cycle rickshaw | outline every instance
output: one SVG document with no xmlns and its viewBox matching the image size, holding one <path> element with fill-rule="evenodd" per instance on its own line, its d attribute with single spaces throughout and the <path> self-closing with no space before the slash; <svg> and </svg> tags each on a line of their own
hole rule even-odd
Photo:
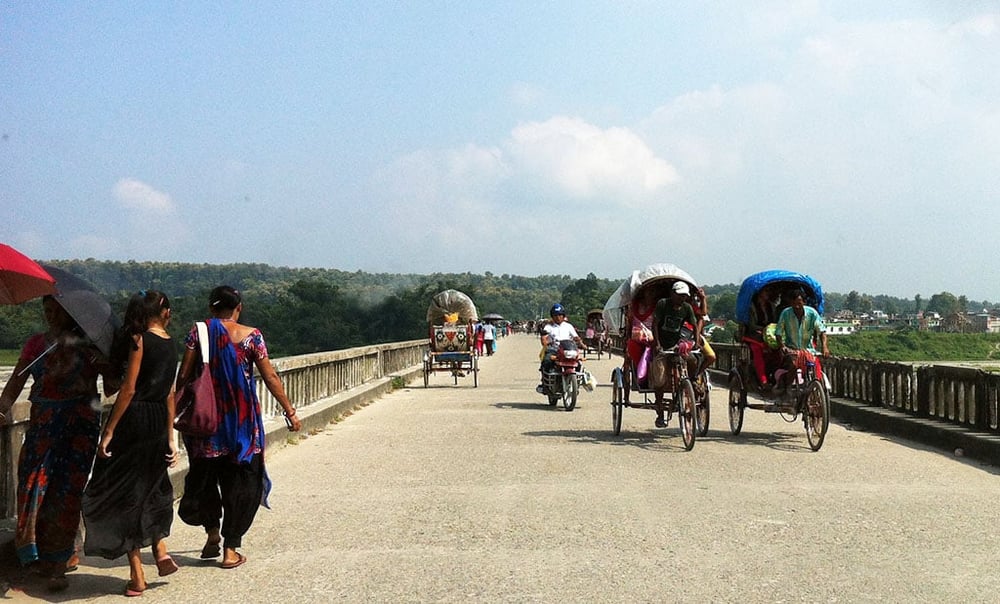
<svg viewBox="0 0 1000 604">
<path fill-rule="evenodd" d="M 586 354 L 596 353 L 599 361 L 603 353 L 608 350 L 607 341 L 607 328 L 603 316 L 603 309 L 593 309 L 587 313 L 583 342 L 586 348 Z"/>
<path fill-rule="evenodd" d="M 808 360 L 792 375 L 781 376 L 784 370 L 773 332 L 773 327 L 783 305 L 787 305 L 790 292 L 801 289 L 806 303 L 822 315 L 824 310 L 824 300 L 820 284 L 808 275 L 786 270 L 768 270 L 751 275 L 742 282 L 737 298 L 736 317 L 740 327 L 738 338 L 740 349 L 734 365 L 729 374 L 729 421 L 732 434 L 739 435 L 743 425 L 745 409 L 749 408 L 779 414 L 791 424 L 801 416 L 810 448 L 817 452 L 822 445 L 829 425 L 830 414 L 829 381 L 817 359 Z M 788 386 L 782 389 L 773 387 L 783 377 Z M 757 401 L 747 398 L 752 393 Z"/>
<path fill-rule="evenodd" d="M 692 357 L 701 365 L 700 350 L 695 348 L 686 354 L 677 347 L 660 353 L 650 364 L 648 381 L 640 385 L 636 369 L 625 345 L 623 365 L 612 372 L 612 428 L 615 435 L 620 435 L 624 408 L 663 410 L 667 423 L 675 412 L 678 416 L 685 450 L 692 450 L 697 435 L 703 436 L 707 433 L 710 416 L 709 385 L 704 369 L 696 376 L 689 376 L 687 360 Z M 644 300 L 653 302 L 667 297 L 676 282 L 686 282 L 691 292 L 697 292 L 697 284 L 689 274 L 673 264 L 652 264 L 644 269 L 634 271 L 609 298 L 602 311 L 609 330 L 620 335 L 624 343 L 632 337 L 631 315 L 630 308 Z M 630 401 L 632 393 L 641 394 L 642 402 Z M 686 336 L 697 343 L 698 334 L 692 332 Z M 657 390 L 663 395 L 659 406 L 655 400 Z M 650 402 L 650 394 L 654 395 L 654 400 Z"/>
<path fill-rule="evenodd" d="M 428 387 L 430 374 L 437 372 L 450 373 L 456 386 L 459 378 L 472 374 L 474 387 L 478 387 L 478 359 L 473 352 L 473 338 L 472 323 L 478 320 L 478 315 L 474 302 L 465 294 L 452 288 L 435 294 L 427 311 L 427 320 L 429 327 L 430 346 L 423 358 L 423 377 L 424 387 Z"/>
</svg>

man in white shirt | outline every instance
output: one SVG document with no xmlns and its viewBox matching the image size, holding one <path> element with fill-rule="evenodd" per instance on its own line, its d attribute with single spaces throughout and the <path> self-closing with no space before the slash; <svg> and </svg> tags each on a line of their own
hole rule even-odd
<svg viewBox="0 0 1000 604">
<path fill-rule="evenodd" d="M 564 307 L 560 303 L 556 303 L 552 307 L 550 311 L 551 322 L 544 326 L 541 338 L 542 347 L 547 348 L 551 346 L 558 346 L 559 341 L 568 340 L 572 340 L 576 342 L 578 347 L 583 348 L 582 341 L 573 325 L 566 320 L 566 315 Z M 544 369 L 547 363 L 553 363 L 549 358 L 550 354 L 545 354 L 540 367 L 540 372 Z M 539 384 L 535 390 L 541 394 L 546 394 L 545 389 L 543 384 Z"/>
</svg>

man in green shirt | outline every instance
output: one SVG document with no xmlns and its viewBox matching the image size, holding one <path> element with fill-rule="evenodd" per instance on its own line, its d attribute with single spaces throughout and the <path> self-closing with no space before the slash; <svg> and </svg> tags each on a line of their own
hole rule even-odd
<svg viewBox="0 0 1000 604">
<path fill-rule="evenodd" d="M 687 283 L 677 280 L 673 285 L 669 297 L 658 301 L 654 313 L 654 350 L 660 351 L 670 349 L 677 345 L 681 338 L 681 332 L 686 323 L 691 332 L 688 337 L 693 338 L 695 333 L 699 333 L 701 327 L 693 309 L 688 300 L 690 296 L 690 289 Z M 657 418 L 655 422 L 655 427 L 665 427 L 663 402 L 664 394 L 663 389 L 657 389 L 655 396 Z"/>
</svg>

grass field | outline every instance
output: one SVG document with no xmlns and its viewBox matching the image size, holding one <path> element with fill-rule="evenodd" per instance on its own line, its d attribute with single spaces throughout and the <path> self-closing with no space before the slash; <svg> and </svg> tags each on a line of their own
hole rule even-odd
<svg viewBox="0 0 1000 604">
<path fill-rule="evenodd" d="M 979 362 L 1000 361 L 1000 334 L 976 333 L 972 334 L 925 332 L 908 331 L 867 331 L 844 336 L 833 336 L 828 339 L 831 355 L 877 360 L 907 362 L 962 361 Z"/>
<path fill-rule="evenodd" d="M 11 367 L 15 365 L 19 356 L 20 352 L 19 350 L 14 350 L 0 349 L 0 366 L 11 366 Z"/>
</svg>

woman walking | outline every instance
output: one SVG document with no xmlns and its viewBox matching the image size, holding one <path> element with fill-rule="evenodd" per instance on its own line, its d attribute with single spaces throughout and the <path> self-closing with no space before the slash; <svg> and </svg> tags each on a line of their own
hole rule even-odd
<svg viewBox="0 0 1000 604">
<path fill-rule="evenodd" d="M 282 407 L 290 431 L 299 431 L 301 424 L 268 357 L 266 345 L 259 329 L 238 323 L 243 307 L 240 293 L 230 286 L 218 286 L 211 292 L 209 302 L 212 318 L 208 320 L 209 368 L 222 416 L 217 430 L 212 436 L 204 438 L 185 435 L 184 440 L 190 459 L 190 468 L 185 480 L 185 489 L 177 514 L 186 524 L 204 527 L 208 538 L 200 556 L 207 560 L 222 555 L 221 568 L 231 569 L 242 565 L 247 558 L 236 550 L 242 546 L 242 538 L 250 528 L 260 504 L 267 506 L 267 496 L 271 486 L 264 465 L 265 436 L 261 407 L 257 397 L 253 371 L 255 366 L 268 389 Z M 192 328 L 185 341 L 186 349 L 176 383 L 178 391 L 193 378 L 196 364 L 201 363 L 197 328 Z"/>
<path fill-rule="evenodd" d="M 8 423 L 11 407 L 20 394 L 30 373 L 33 381 L 28 399 L 31 403 L 30 420 L 18 461 L 16 548 L 19 560 L 24 565 L 32 565 L 47 578 L 50 591 L 63 591 L 68 585 L 66 577 L 67 562 L 75 555 L 76 539 L 80 523 L 81 496 L 94 460 L 100 432 L 100 408 L 97 381 L 99 375 L 105 374 L 104 385 L 105 395 L 114 394 L 116 382 L 109 373 L 110 366 L 54 296 L 44 296 L 42 303 L 48 330 L 30 337 L 25 344 L 15 368 L 0 397 L 0 423 Z"/>
<path fill-rule="evenodd" d="M 144 291 L 132 296 L 127 305 L 121 337 L 112 351 L 112 367 L 124 367 L 124 380 L 103 431 L 91 480 L 83 495 L 83 515 L 86 527 L 84 550 L 86 554 L 112 559 L 127 555 L 130 568 L 130 577 L 125 590 L 125 596 L 140 596 L 147 586 L 140 554 L 141 547 L 151 547 L 159 576 L 166 576 L 178 570 L 178 566 L 168 553 L 164 539 L 169 535 L 173 516 L 173 491 L 167 470 L 178 462 L 173 426 L 174 410 L 172 387 L 177 364 L 177 351 L 166 329 L 170 319 L 170 304 L 166 295 L 157 291 Z"/>
</svg>

